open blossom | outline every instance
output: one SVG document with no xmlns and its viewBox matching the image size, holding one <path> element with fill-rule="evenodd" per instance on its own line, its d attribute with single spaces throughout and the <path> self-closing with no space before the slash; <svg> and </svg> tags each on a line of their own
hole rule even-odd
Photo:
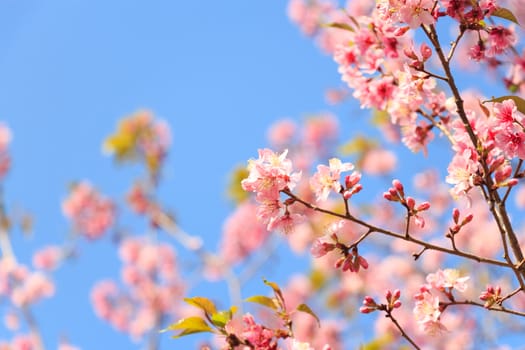
<svg viewBox="0 0 525 350">
<path fill-rule="evenodd" d="M 495 103 L 493 107 L 494 111 L 494 115 L 497 119 L 499 124 L 502 125 L 507 126 L 511 124 L 515 121 L 518 116 L 516 103 L 512 99 L 508 99 L 499 103 Z"/>
<path fill-rule="evenodd" d="M 283 215 L 278 217 L 272 218 L 268 224 L 267 229 L 270 231 L 276 230 L 287 234 L 292 232 L 294 227 L 300 223 L 304 222 L 305 218 L 303 215 L 295 213 L 289 213 L 287 210 Z"/>
<path fill-rule="evenodd" d="M 354 166 L 350 163 L 342 163 L 340 159 L 333 158 L 329 160 L 329 166 L 321 165 L 317 165 L 317 171 L 310 180 L 310 184 L 316 195 L 317 201 L 325 201 L 332 190 L 338 193 L 342 187 L 340 181 L 339 183 L 341 172 L 353 170 Z"/>
<path fill-rule="evenodd" d="M 487 56 L 492 57 L 502 53 L 506 50 L 511 46 L 516 44 L 517 40 L 512 30 L 501 26 L 496 26 L 489 29 L 488 41 L 488 45 Z"/>
<path fill-rule="evenodd" d="M 446 328 L 440 321 L 441 311 L 439 305 L 439 297 L 434 295 L 425 287 L 421 287 L 420 293 L 415 296 L 415 306 L 413 311 L 417 322 L 419 325 L 421 330 L 430 335 L 436 335 L 446 330 Z"/>
<path fill-rule="evenodd" d="M 468 281 L 470 277 L 468 276 L 460 276 L 459 270 L 453 269 L 447 269 L 443 270 L 439 270 L 435 273 L 428 274 L 426 279 L 429 284 L 434 288 L 441 290 L 450 289 L 452 288 L 461 292 L 466 291 L 467 287 L 466 281 Z"/>
<path fill-rule="evenodd" d="M 252 315 L 248 314 L 244 314 L 243 319 L 244 327 L 241 333 L 242 337 L 250 342 L 254 347 L 254 349 L 267 350 L 277 350 L 277 342 L 274 338 L 274 334 L 273 331 L 261 325 L 256 323 Z"/>
<path fill-rule="evenodd" d="M 474 149 L 466 148 L 456 153 L 448 167 L 448 174 L 446 178 L 446 182 L 453 185 L 452 194 L 456 197 L 458 197 L 465 194 L 474 186 L 473 179 L 480 167 L 479 163 L 477 161 L 477 155 Z"/>
<path fill-rule="evenodd" d="M 495 137 L 496 145 L 502 149 L 503 153 L 507 158 L 511 159 L 517 157 L 521 159 L 525 159 L 525 133 L 522 128 L 514 124 L 513 124 L 503 129 L 498 132 Z"/>
<path fill-rule="evenodd" d="M 409 0 L 401 2 L 403 5 L 398 8 L 400 21 L 406 23 L 413 29 L 418 27 L 421 25 L 430 25 L 435 23 L 435 19 L 431 12 L 435 2 L 434 0 Z"/>
<path fill-rule="evenodd" d="M 287 157 L 287 150 L 278 154 L 269 149 L 260 149 L 258 160 L 250 159 L 248 165 L 249 176 L 240 183 L 245 191 L 256 192 L 258 201 L 269 199 L 278 199 L 280 191 L 288 188 L 293 189 L 300 178 L 301 173 L 292 173 L 292 163 Z"/>
</svg>

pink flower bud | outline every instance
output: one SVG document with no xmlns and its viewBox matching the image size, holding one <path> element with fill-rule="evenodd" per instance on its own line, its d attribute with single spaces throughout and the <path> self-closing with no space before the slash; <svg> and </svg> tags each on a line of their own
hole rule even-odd
<svg viewBox="0 0 525 350">
<path fill-rule="evenodd" d="M 375 311 L 375 308 L 370 308 L 365 306 L 361 306 L 363 307 L 360 307 L 359 311 L 364 314 L 367 314 L 372 312 Z"/>
<path fill-rule="evenodd" d="M 399 308 L 402 304 L 403 303 L 399 300 L 396 300 L 393 304 L 393 308 Z"/>
<path fill-rule="evenodd" d="M 418 206 L 416 210 L 419 211 L 424 211 L 429 209 L 430 207 L 430 203 L 428 202 L 424 202 L 422 203 Z"/>
<path fill-rule="evenodd" d="M 459 209 L 455 208 L 453 210 L 453 217 L 454 223 L 456 223 L 457 224 L 459 220 L 460 213 Z"/>
<path fill-rule="evenodd" d="M 345 188 L 349 188 L 353 185 L 351 185 L 350 175 L 346 175 L 345 178 Z"/>
<path fill-rule="evenodd" d="M 401 36 L 405 34 L 410 28 L 411 27 L 407 26 L 405 27 L 399 27 L 394 31 L 394 35 L 397 36 Z"/>
<path fill-rule="evenodd" d="M 359 172 L 355 172 L 355 170 L 351 175 L 347 177 L 348 181 L 347 189 L 348 188 L 355 186 L 361 179 L 361 175 Z"/>
<path fill-rule="evenodd" d="M 409 210 L 413 210 L 415 205 L 415 199 L 411 197 L 407 197 L 406 199 L 406 203 Z"/>
<path fill-rule="evenodd" d="M 345 261 L 345 259 L 346 258 L 342 257 L 340 258 L 335 262 L 334 267 L 337 269 L 341 267 Z"/>
<path fill-rule="evenodd" d="M 466 216 L 463 220 L 461 224 L 462 226 L 472 221 L 473 217 L 473 214 L 470 214 Z"/>
<path fill-rule="evenodd" d="M 363 304 L 368 306 L 373 305 L 375 306 L 376 304 L 375 300 L 370 296 L 365 296 L 363 302 Z"/>
<path fill-rule="evenodd" d="M 359 192 L 363 189 L 363 186 L 360 184 L 358 184 L 353 187 L 351 192 L 353 193 L 351 194 L 355 194 Z"/>
<path fill-rule="evenodd" d="M 422 43 L 420 47 L 420 51 L 423 58 L 423 61 L 427 61 L 430 58 L 432 54 L 432 50 L 426 43 Z"/>
<path fill-rule="evenodd" d="M 396 299 L 396 300 L 400 298 L 401 292 L 399 289 L 396 289 L 394 292 L 394 299 Z"/>
<path fill-rule="evenodd" d="M 398 179 L 394 179 L 392 182 L 393 187 L 401 194 L 404 194 L 404 188 L 402 184 Z"/>
<path fill-rule="evenodd" d="M 364 257 L 360 256 L 359 255 L 357 259 L 359 264 L 359 265 L 365 269 L 367 269 L 369 265 L 367 261 Z"/>
<path fill-rule="evenodd" d="M 404 48 L 403 52 L 406 57 L 415 60 L 419 59 L 412 48 Z"/>
</svg>

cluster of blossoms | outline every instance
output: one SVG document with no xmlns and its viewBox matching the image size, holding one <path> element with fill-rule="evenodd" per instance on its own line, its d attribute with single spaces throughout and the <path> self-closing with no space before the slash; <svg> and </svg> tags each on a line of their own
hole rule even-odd
<svg viewBox="0 0 525 350">
<path fill-rule="evenodd" d="M 120 331 L 128 333 L 135 339 L 139 339 L 149 332 L 157 330 L 164 317 L 176 317 L 178 308 L 174 300 L 180 299 L 184 291 L 183 284 L 176 270 L 176 258 L 172 247 L 167 244 L 151 242 L 136 238 L 127 238 L 120 245 L 120 256 L 124 263 L 121 273 L 121 277 L 126 287 L 125 290 L 120 289 L 115 282 L 110 280 L 102 281 L 94 287 L 91 297 L 97 315 L 111 324 Z"/>
<path fill-rule="evenodd" d="M 480 111 L 480 107 L 467 110 L 469 121 L 480 144 L 483 148 L 483 153 L 479 152 L 472 144 L 470 137 L 461 121 L 456 119 L 451 124 L 454 131 L 454 143 L 453 148 L 455 152 L 448 169 L 447 182 L 453 185 L 452 193 L 456 196 L 464 195 L 474 187 L 483 183 L 487 175 L 492 176 L 495 187 L 515 186 L 518 180 L 512 177 L 513 168 L 510 161 L 516 158 L 525 159 L 525 131 L 523 125 L 524 117 L 522 113 L 518 111 L 515 103 L 511 98 L 500 102 L 494 103 L 492 110 L 486 109 Z"/>
<path fill-rule="evenodd" d="M 73 185 L 69 195 L 62 203 L 62 209 L 65 216 L 71 220 L 75 231 L 85 236 L 90 239 L 98 239 L 111 227 L 114 221 L 115 213 L 115 207 L 112 201 L 101 194 L 87 182 L 81 182 Z"/>
<path fill-rule="evenodd" d="M 386 192 L 383 195 L 384 198 L 389 201 L 401 203 L 406 209 L 409 217 L 414 217 L 415 222 L 418 226 L 422 228 L 425 226 L 425 222 L 424 218 L 419 215 L 420 212 L 428 210 L 430 207 L 430 202 L 424 202 L 417 205 L 415 199 L 409 196 L 405 196 L 404 187 L 399 180 L 396 179 L 392 181 L 392 187 Z"/>
<path fill-rule="evenodd" d="M 363 304 L 360 308 L 360 312 L 366 314 L 377 310 L 390 312 L 395 309 L 400 308 L 402 304 L 400 299 L 401 295 L 400 289 L 399 291 L 398 289 L 393 292 L 390 290 L 386 290 L 385 296 L 387 303 L 385 304 L 378 304 L 373 298 L 369 296 L 365 296 L 364 301 L 363 299 Z"/>
<path fill-rule="evenodd" d="M 247 191 L 256 193 L 256 200 L 259 204 L 257 212 L 257 216 L 263 223 L 267 224 L 267 229 L 271 231 L 279 229 L 287 233 L 293 228 L 293 226 L 302 220 L 302 215 L 289 212 L 289 203 L 281 201 L 281 191 L 287 191 L 292 190 L 300 179 L 302 173 L 293 172 L 292 164 L 290 160 L 286 158 L 287 151 L 278 154 L 269 149 L 261 149 L 257 160 L 251 159 L 248 164 L 249 176 L 241 182 L 243 189 Z"/>
<path fill-rule="evenodd" d="M 471 277 L 467 276 L 460 276 L 459 270 L 451 269 L 439 270 L 435 273 L 432 273 L 427 276 L 427 284 L 420 287 L 420 292 L 414 296 L 415 302 L 414 313 L 416 320 L 420 326 L 420 329 L 426 333 L 432 335 L 438 334 L 447 329 L 441 322 L 440 319 L 443 309 L 440 303 L 440 295 L 445 296 L 450 301 L 454 301 L 453 290 L 464 293 L 467 288 L 466 281 Z"/>
</svg>

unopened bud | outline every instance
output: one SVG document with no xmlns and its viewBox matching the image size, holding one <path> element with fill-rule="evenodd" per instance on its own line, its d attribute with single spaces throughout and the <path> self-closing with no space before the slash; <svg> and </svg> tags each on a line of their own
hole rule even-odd
<svg viewBox="0 0 525 350">
<path fill-rule="evenodd" d="M 411 28 L 407 26 L 405 27 L 399 27 L 394 31 L 394 35 L 397 36 L 401 36 L 405 34 L 405 33 Z"/>
<path fill-rule="evenodd" d="M 423 61 L 427 61 L 430 58 L 432 54 L 432 50 L 426 43 L 422 43 L 420 47 L 420 51 L 423 58 Z"/>
<path fill-rule="evenodd" d="M 407 197 L 406 200 L 406 202 L 408 209 L 413 210 L 415 205 L 415 199 L 411 197 Z"/>
<path fill-rule="evenodd" d="M 404 195 L 404 188 L 402 184 L 399 179 L 394 179 L 392 182 L 393 187 L 400 193 L 403 193 Z"/>
<path fill-rule="evenodd" d="M 460 213 L 459 209 L 455 208 L 454 208 L 452 213 L 454 222 L 455 223 L 457 224 L 459 220 Z"/>
<path fill-rule="evenodd" d="M 416 210 L 419 211 L 424 211 L 429 209 L 430 207 L 430 203 L 428 202 L 424 202 L 422 203 L 418 206 Z"/>
</svg>

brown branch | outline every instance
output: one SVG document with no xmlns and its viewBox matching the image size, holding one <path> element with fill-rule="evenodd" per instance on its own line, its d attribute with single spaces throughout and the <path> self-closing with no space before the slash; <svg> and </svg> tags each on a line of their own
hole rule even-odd
<svg viewBox="0 0 525 350">
<path fill-rule="evenodd" d="M 389 318 L 400 332 L 403 338 L 405 338 L 414 348 L 419 350 L 420 348 L 415 342 L 415 341 L 411 339 L 398 322 L 394 317 L 391 310 L 385 310 L 386 314 L 385 317 Z"/>
<path fill-rule="evenodd" d="M 510 314 L 525 317 L 525 312 L 521 312 L 514 310 L 505 308 L 502 306 L 496 307 L 490 306 L 492 307 L 487 308 L 481 303 L 469 300 L 463 300 L 465 301 L 444 302 L 440 302 L 440 306 L 442 306 L 444 311 L 447 307 L 451 306 L 460 305 L 468 305 L 480 307 L 491 311 L 496 311 Z"/>
<path fill-rule="evenodd" d="M 450 65 L 445 56 L 440 44 L 437 32 L 433 25 L 429 25 L 428 27 L 422 26 L 423 30 L 435 48 L 447 78 L 449 87 L 454 97 L 457 108 L 457 112 L 473 145 L 479 156 L 479 162 L 483 169 L 484 175 L 484 182 L 488 192 L 489 207 L 493 216 L 498 224 L 502 229 L 502 234 L 506 234 L 507 238 L 516 260 L 522 261 L 524 257 L 520 245 L 509 218 L 504 204 L 502 201 L 490 175 L 489 169 L 479 141 L 470 124 L 464 107 L 464 103 L 451 71 Z M 525 270 L 522 269 L 518 272 L 513 268 L 521 287 L 525 289 L 525 285 L 521 277 L 525 276 Z M 511 258 L 507 255 L 506 259 L 509 266 L 514 265 Z M 502 244 L 507 245 L 505 240 Z"/>
<path fill-rule="evenodd" d="M 506 262 L 482 257 L 462 251 L 455 251 L 451 249 L 426 242 L 415 238 L 411 236 L 406 237 L 405 234 L 398 233 L 378 227 L 363 221 L 351 215 L 347 216 L 330 210 L 318 207 L 298 197 L 288 190 L 281 191 L 292 198 L 297 202 L 302 204 L 309 209 L 343 219 L 351 221 L 367 228 L 373 232 L 377 232 L 382 234 L 414 243 L 424 247 L 429 250 L 434 250 L 476 261 L 476 262 L 489 264 L 514 269 L 513 265 Z"/>
</svg>

